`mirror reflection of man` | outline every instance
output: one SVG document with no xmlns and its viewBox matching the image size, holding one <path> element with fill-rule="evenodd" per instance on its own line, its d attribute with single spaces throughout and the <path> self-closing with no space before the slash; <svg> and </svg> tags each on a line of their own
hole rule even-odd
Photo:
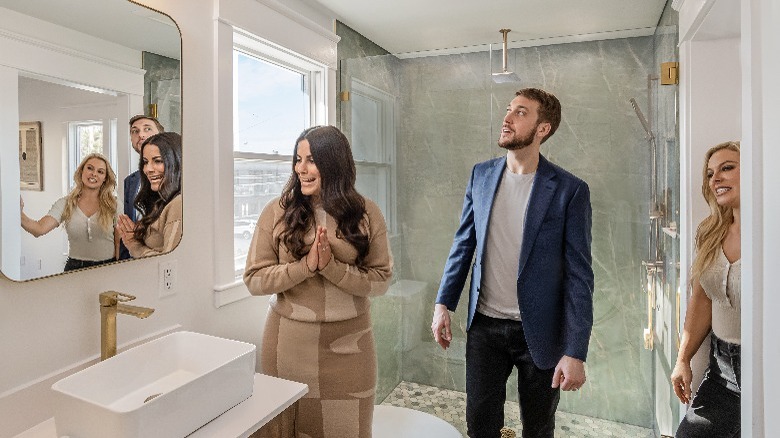
<svg viewBox="0 0 780 438">
<path fill-rule="evenodd" d="M 133 149 L 140 154 L 141 146 L 146 139 L 156 134 L 165 132 L 164 128 L 156 118 L 144 115 L 136 115 L 130 119 L 129 123 L 130 127 L 130 138 Z M 135 222 L 140 219 L 140 212 L 135 208 L 134 203 L 135 198 L 140 188 L 140 181 L 141 175 L 137 169 L 124 179 L 124 212 L 128 217 Z M 131 258 L 129 252 L 122 242 L 120 245 L 120 260 Z"/>
</svg>

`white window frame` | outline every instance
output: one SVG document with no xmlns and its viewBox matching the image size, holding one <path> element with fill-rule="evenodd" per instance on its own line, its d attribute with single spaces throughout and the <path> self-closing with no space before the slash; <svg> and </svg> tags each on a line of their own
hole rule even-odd
<svg viewBox="0 0 780 438">
<path fill-rule="evenodd" d="M 311 125 L 323 125 L 331 122 L 328 107 L 335 104 L 335 47 L 338 37 L 313 38 L 311 44 L 305 43 L 295 45 L 306 46 L 305 55 L 288 49 L 227 22 L 219 19 L 217 56 L 218 69 L 217 119 L 219 128 L 218 141 L 220 146 L 216 152 L 218 162 L 216 179 L 218 186 L 215 205 L 215 267 L 214 306 L 220 307 L 251 296 L 242 280 L 235 278 L 233 232 L 233 195 L 234 159 L 238 157 L 279 160 L 293 158 L 278 155 L 241 153 L 233 153 L 234 126 L 236 122 L 233 75 L 233 53 L 235 49 L 277 64 L 309 72 Z M 285 33 L 293 31 L 289 28 Z"/>
<path fill-rule="evenodd" d="M 68 193 L 74 186 L 73 176 L 82 160 L 78 135 L 78 128 L 83 126 L 98 125 L 102 125 L 103 137 L 103 149 L 102 153 L 108 160 L 111 167 L 116 173 L 117 165 L 117 118 L 97 120 L 89 120 L 73 121 L 68 123 L 68 173 L 65 175 L 64 194 Z"/>
<path fill-rule="evenodd" d="M 380 158 L 376 161 L 356 160 L 356 168 L 377 168 L 383 173 L 385 186 L 383 199 L 373 199 L 383 210 L 389 234 L 394 236 L 397 232 L 396 207 L 397 203 L 396 186 L 396 130 L 395 126 L 396 116 L 396 102 L 393 96 L 379 89 L 357 79 L 350 78 L 350 92 L 351 96 L 360 95 L 377 102 L 379 107 L 380 131 L 379 135 L 381 143 L 377 152 Z"/>
</svg>

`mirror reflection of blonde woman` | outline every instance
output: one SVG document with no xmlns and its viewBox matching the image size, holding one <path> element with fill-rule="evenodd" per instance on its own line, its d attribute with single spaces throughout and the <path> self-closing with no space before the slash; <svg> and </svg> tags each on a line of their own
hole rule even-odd
<svg viewBox="0 0 780 438">
<path fill-rule="evenodd" d="M 696 255 L 692 268 L 692 294 L 687 311 L 678 358 L 671 377 L 673 388 L 681 402 L 691 404 L 675 436 L 679 438 L 715 438 L 740 436 L 741 335 L 740 330 L 741 289 L 740 205 L 740 142 L 726 142 L 711 148 L 705 155 L 702 192 L 710 208 L 710 215 L 700 223 L 696 235 Z M 692 379 L 691 360 L 710 331 L 712 335 L 709 364 L 703 380 L 692 400 Z"/>
<path fill-rule="evenodd" d="M 21 227 L 36 238 L 45 235 L 63 223 L 68 237 L 69 251 L 64 271 L 94 266 L 116 260 L 118 253 L 118 237 L 114 230 L 117 214 L 117 206 L 115 194 L 116 184 L 116 177 L 107 160 L 102 154 L 93 153 L 86 156 L 79 165 L 74 175 L 74 187 L 69 194 L 55 202 L 47 214 L 38 220 L 33 220 L 24 213 L 24 201 L 20 197 L 21 215 Z"/>
</svg>

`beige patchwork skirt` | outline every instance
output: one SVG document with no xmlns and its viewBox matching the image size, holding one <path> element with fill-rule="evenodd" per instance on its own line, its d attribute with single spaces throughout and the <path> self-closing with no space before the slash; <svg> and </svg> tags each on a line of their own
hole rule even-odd
<svg viewBox="0 0 780 438">
<path fill-rule="evenodd" d="M 307 384 L 309 388 L 308 394 L 299 401 L 295 422 L 295 438 L 370 438 L 377 376 L 377 365 L 375 345 L 369 312 L 349 320 L 333 322 L 304 322 L 288 319 L 269 309 L 261 352 L 262 373 Z"/>
</svg>

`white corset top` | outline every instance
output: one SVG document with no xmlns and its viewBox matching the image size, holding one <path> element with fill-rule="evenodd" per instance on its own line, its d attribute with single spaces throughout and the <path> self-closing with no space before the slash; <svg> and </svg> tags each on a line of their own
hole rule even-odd
<svg viewBox="0 0 780 438">
<path fill-rule="evenodd" d="M 741 320 L 740 316 L 741 308 L 741 266 L 740 259 L 730 264 L 721 247 L 715 260 L 701 275 L 700 282 L 706 294 L 712 300 L 712 330 L 718 338 L 731 343 L 741 344 Z"/>
</svg>

